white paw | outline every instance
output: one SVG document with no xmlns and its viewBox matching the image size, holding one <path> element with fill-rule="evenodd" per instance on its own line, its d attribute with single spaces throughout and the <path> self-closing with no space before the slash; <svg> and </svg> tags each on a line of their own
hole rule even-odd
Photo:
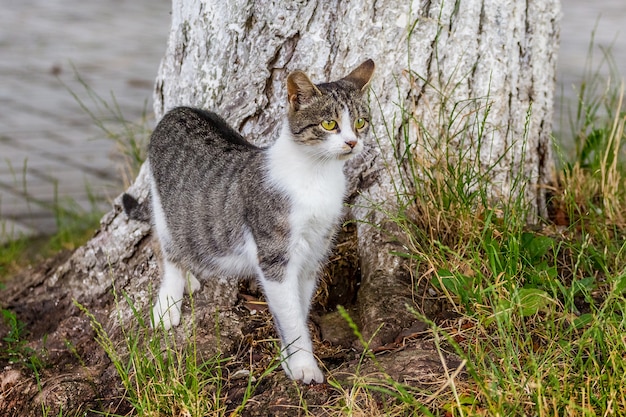
<svg viewBox="0 0 626 417">
<path fill-rule="evenodd" d="M 313 382 L 320 383 L 324 382 L 324 376 L 322 372 L 319 368 L 313 355 L 302 352 L 298 352 L 283 361 L 282 366 L 288 376 L 292 379 L 301 381 L 306 384 L 309 384 Z"/>
<path fill-rule="evenodd" d="M 174 302 L 170 299 L 169 304 L 167 301 L 159 299 L 155 304 L 152 310 L 152 327 L 157 329 L 162 327 L 164 330 L 168 330 L 180 324 L 181 312 L 181 301 Z"/>
<path fill-rule="evenodd" d="M 188 272 L 185 288 L 187 294 L 192 294 L 199 290 L 201 286 L 201 284 L 198 280 L 193 274 L 189 273 Z"/>
</svg>

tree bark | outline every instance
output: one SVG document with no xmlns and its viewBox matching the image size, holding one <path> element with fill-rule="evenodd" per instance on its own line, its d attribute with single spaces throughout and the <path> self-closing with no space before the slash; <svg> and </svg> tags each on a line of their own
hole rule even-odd
<svg viewBox="0 0 626 417">
<path fill-rule="evenodd" d="M 355 0 L 305 1 L 278 0 L 273 2 L 246 0 L 229 1 L 173 0 L 171 33 L 156 83 L 155 108 L 157 119 L 174 106 L 189 105 L 217 111 L 254 143 L 268 144 L 277 136 L 287 102 L 284 84 L 288 72 L 302 68 L 315 83 L 341 78 L 367 57 L 378 64 L 370 93 L 373 133 L 367 152 L 349 163 L 351 217 L 357 219 L 357 243 L 361 268 L 361 281 L 356 308 L 366 337 L 376 334 L 372 345 L 386 344 L 413 321 L 405 306 L 413 304 L 410 267 L 393 252 L 400 250 L 386 213 L 393 213 L 397 202 L 395 182 L 403 173 L 403 165 L 393 162 L 404 150 L 403 132 L 415 133 L 414 119 L 435 133 L 441 124 L 440 116 L 456 112 L 454 105 L 467 99 L 482 103 L 472 110 L 483 119 L 488 141 L 468 154 L 489 169 L 493 199 L 506 198 L 514 190 L 514 177 L 525 177 L 524 195 L 536 215 L 545 213 L 545 185 L 553 182 L 550 139 L 559 13 L 559 0 L 530 0 L 424 1 L 379 0 L 370 5 Z M 107 214 L 94 238 L 57 267 L 43 268 L 22 283 L 8 287 L 1 307 L 15 310 L 23 321 L 36 325 L 31 330 L 33 347 L 43 335 L 69 363 L 72 357 L 63 344 L 76 337 L 86 343 L 88 321 L 72 302 L 73 298 L 87 307 L 111 333 L 119 332 L 120 322 L 129 325 L 136 320 L 130 307 L 119 304 L 113 293 L 128 295 L 135 308 L 148 316 L 151 292 L 159 283 L 158 258 L 152 246 L 149 225 L 128 220 L 119 208 L 119 198 L 113 211 Z M 0 414 L 12 412 L 17 397 L 30 402 L 55 389 L 66 380 L 42 375 L 41 390 L 34 380 L 13 390 L 15 374 L 0 374 Z M 232 305 L 237 291 L 232 283 L 206 288 L 196 299 L 196 311 L 203 311 L 203 324 L 211 334 L 215 304 Z M 142 200 L 148 195 L 148 185 L 143 170 L 128 192 Z M 230 309 L 220 309 L 221 326 L 230 322 L 235 334 L 237 321 L 229 319 Z M 83 381 L 85 391 L 97 386 L 96 371 Z M 102 361 L 93 356 L 82 365 L 104 370 Z M 66 382 L 76 391 L 77 377 Z M 35 404 L 33 416 L 42 409 Z M 83 344 L 76 346 L 80 355 Z"/>
<path fill-rule="evenodd" d="M 371 88 L 374 136 L 364 157 L 350 162 L 347 170 L 351 183 L 352 216 L 358 220 L 358 244 L 362 273 L 358 311 L 368 335 L 383 325 L 373 344 L 387 343 L 403 327 L 410 324 L 404 304 L 410 303 L 410 270 L 393 252 L 399 249 L 380 228 L 396 201 L 394 182 L 402 174 L 393 159 L 402 153 L 404 127 L 412 128 L 407 113 L 428 132 L 438 132 L 442 113 L 453 114 L 458 103 L 469 100 L 478 101 L 476 120 L 483 120 L 487 142 L 468 153 L 490 172 L 492 198 L 504 200 L 521 189 L 513 189 L 516 177 L 526 178 L 523 191 L 531 209 L 531 220 L 546 213 L 546 185 L 553 181 L 550 140 L 560 7 L 558 0 L 498 1 L 432 1 L 410 2 L 387 0 L 365 7 L 357 1 L 310 1 L 299 4 L 287 1 L 268 3 L 249 0 L 209 4 L 200 0 L 174 1 L 171 32 L 167 51 L 160 68 L 156 86 L 155 111 L 158 118 L 177 105 L 192 105 L 217 111 L 252 141 L 265 145 L 277 136 L 285 109 L 286 98 L 284 80 L 290 71 L 303 68 L 315 82 L 338 79 L 367 57 L 373 58 L 378 67 Z M 464 121 L 460 117 L 450 127 L 451 132 Z M 477 146 L 470 142 L 448 146 Z"/>
</svg>

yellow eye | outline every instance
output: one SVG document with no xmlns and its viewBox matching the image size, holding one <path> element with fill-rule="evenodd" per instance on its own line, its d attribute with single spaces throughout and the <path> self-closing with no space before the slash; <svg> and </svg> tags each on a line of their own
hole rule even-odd
<svg viewBox="0 0 626 417">
<path fill-rule="evenodd" d="M 354 125 L 356 129 L 361 129 L 365 126 L 366 122 L 365 119 L 361 118 L 359 118 L 355 120 Z"/>
<path fill-rule="evenodd" d="M 337 122 L 333 120 L 326 120 L 321 122 L 321 126 L 326 130 L 331 131 L 336 129 L 337 127 Z"/>
</svg>

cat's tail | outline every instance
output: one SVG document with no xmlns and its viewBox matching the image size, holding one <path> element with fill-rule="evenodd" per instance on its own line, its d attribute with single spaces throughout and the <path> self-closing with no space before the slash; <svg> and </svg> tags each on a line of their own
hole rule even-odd
<svg viewBox="0 0 626 417">
<path fill-rule="evenodd" d="M 151 218 L 151 209 L 149 201 L 151 199 L 146 198 L 144 202 L 140 203 L 137 199 L 128 193 L 124 193 L 122 196 L 122 206 L 124 211 L 129 218 L 137 221 L 146 222 L 150 222 Z"/>
</svg>

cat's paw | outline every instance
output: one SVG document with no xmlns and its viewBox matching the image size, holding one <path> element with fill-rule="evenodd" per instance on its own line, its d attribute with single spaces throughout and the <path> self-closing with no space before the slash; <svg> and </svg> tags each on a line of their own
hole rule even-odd
<svg viewBox="0 0 626 417">
<path fill-rule="evenodd" d="M 152 310 L 152 327 L 156 329 L 161 328 L 168 330 L 180 324 L 181 312 L 180 303 L 168 303 L 158 300 L 155 304 Z"/>
<path fill-rule="evenodd" d="M 306 384 L 316 383 L 320 383 L 324 382 L 324 375 L 318 366 L 313 356 L 309 358 L 295 356 L 297 357 L 292 357 L 283 362 L 283 368 L 290 379 L 301 381 Z"/>
</svg>

